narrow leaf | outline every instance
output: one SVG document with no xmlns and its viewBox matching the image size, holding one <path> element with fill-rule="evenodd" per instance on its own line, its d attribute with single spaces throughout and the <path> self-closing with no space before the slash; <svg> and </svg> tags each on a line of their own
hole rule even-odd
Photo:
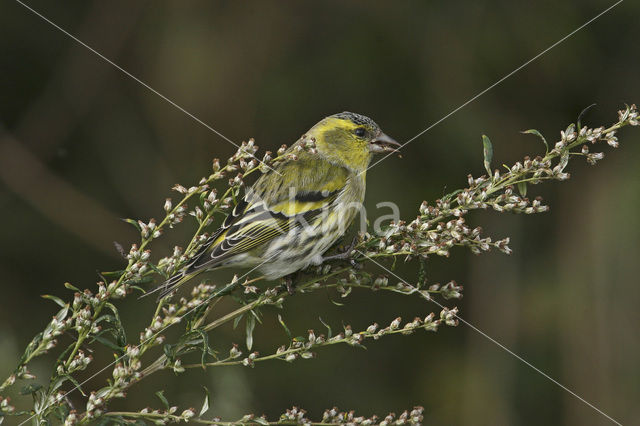
<svg viewBox="0 0 640 426">
<path fill-rule="evenodd" d="M 65 282 L 64 286 L 68 289 L 71 290 L 79 292 L 81 292 L 82 291 L 78 288 L 72 285 L 71 283 Z"/>
<path fill-rule="evenodd" d="M 556 169 L 560 172 L 564 172 L 563 171 L 567 165 L 569 160 L 569 151 L 567 150 L 562 153 L 562 154 L 558 164 L 554 169 L 555 171 Z"/>
<path fill-rule="evenodd" d="M 484 166 L 490 178 L 492 176 L 491 167 L 491 163 L 493 155 L 493 148 L 490 139 L 486 135 L 482 135 L 483 144 Z"/>
<path fill-rule="evenodd" d="M 43 332 L 41 332 L 37 334 L 27 346 L 21 358 L 20 363 L 21 364 L 34 352 L 42 340 L 43 334 Z"/>
<path fill-rule="evenodd" d="M 79 390 L 81 394 L 85 397 L 87 396 L 83 389 L 82 390 L 81 384 L 75 378 L 70 375 L 66 374 L 65 376 L 64 374 L 65 379 L 71 381 L 75 387 L 73 388 Z"/>
<path fill-rule="evenodd" d="M 66 305 L 64 301 L 58 297 L 51 295 L 41 295 L 42 298 L 50 300 L 54 302 L 59 305 L 59 306 L 64 308 Z"/>
<path fill-rule="evenodd" d="M 287 327 L 280 314 L 278 314 L 278 320 L 281 325 L 284 329 L 290 341 L 292 339 L 292 335 L 288 327 Z"/>
<path fill-rule="evenodd" d="M 133 226 L 139 231 L 141 231 L 141 228 L 138 222 L 138 221 L 131 219 L 126 218 L 122 218 L 121 220 L 132 225 Z"/>
<path fill-rule="evenodd" d="M 206 386 L 202 386 L 205 392 L 205 398 L 201 409 L 199 413 L 199 417 L 200 417 L 206 413 L 209 409 L 210 405 L 210 393 L 207 388 Z"/>
<path fill-rule="evenodd" d="M 24 395 L 33 394 L 42 388 L 43 386 L 39 384 L 30 384 L 25 386 L 21 389 L 19 393 L 20 395 Z"/>
<path fill-rule="evenodd" d="M 243 318 L 244 314 L 241 314 L 241 315 L 235 318 L 233 322 L 233 329 L 236 329 L 238 325 L 242 318 Z"/>
<path fill-rule="evenodd" d="M 518 190 L 520 194 L 522 197 L 526 197 L 527 191 L 527 183 L 525 182 L 519 182 L 517 185 Z"/>
<path fill-rule="evenodd" d="M 326 323 L 325 323 L 321 317 L 319 317 L 320 322 L 327 328 L 327 332 L 328 334 L 327 338 L 330 339 L 332 336 L 332 330 L 330 326 Z"/>
<path fill-rule="evenodd" d="M 255 317 L 253 316 L 247 316 L 246 323 L 246 329 L 245 327 L 246 335 L 246 345 L 249 352 L 252 348 L 253 344 L 253 331 L 255 327 Z"/>
<path fill-rule="evenodd" d="M 544 144 L 546 149 L 546 153 L 550 152 L 549 151 L 549 147 L 548 143 L 544 137 L 538 130 L 534 129 L 531 129 L 523 131 L 520 133 L 527 134 L 532 134 L 540 138 Z"/>
<path fill-rule="evenodd" d="M 157 391 L 155 394 L 162 403 L 166 410 L 169 410 L 170 408 L 168 401 L 164 395 L 164 390 L 159 390 L 161 391 Z"/>
<path fill-rule="evenodd" d="M 124 354 L 124 348 L 119 346 L 118 345 L 103 337 L 99 336 L 95 336 L 92 340 L 96 341 L 109 348 L 120 354 Z"/>
<path fill-rule="evenodd" d="M 64 305 L 62 309 L 56 314 L 56 319 L 59 321 L 61 321 L 65 319 L 69 311 L 69 307 L 68 305 Z"/>
<path fill-rule="evenodd" d="M 578 133 L 580 130 L 582 125 L 581 124 L 581 120 L 584 115 L 593 107 L 596 106 L 596 103 L 593 103 L 581 111 L 577 119 L 577 127 Z"/>
</svg>

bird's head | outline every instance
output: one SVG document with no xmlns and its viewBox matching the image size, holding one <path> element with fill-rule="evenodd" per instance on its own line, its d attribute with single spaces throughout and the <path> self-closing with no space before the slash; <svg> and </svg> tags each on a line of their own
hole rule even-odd
<svg viewBox="0 0 640 426">
<path fill-rule="evenodd" d="M 350 168 L 358 173 L 366 170 L 374 153 L 379 153 L 396 151 L 400 144 L 382 132 L 379 126 L 371 119 L 365 116 L 350 112 L 342 112 L 325 118 L 309 130 L 306 135 L 315 138 L 317 151 L 331 162 Z"/>
</svg>

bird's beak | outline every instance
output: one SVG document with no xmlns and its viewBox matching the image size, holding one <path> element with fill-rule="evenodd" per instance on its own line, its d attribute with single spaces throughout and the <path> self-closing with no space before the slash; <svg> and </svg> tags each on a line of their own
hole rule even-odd
<svg viewBox="0 0 640 426">
<path fill-rule="evenodd" d="M 370 151 L 374 153 L 391 152 L 399 152 L 400 144 L 393 139 L 387 135 L 381 132 L 369 145 Z"/>
</svg>

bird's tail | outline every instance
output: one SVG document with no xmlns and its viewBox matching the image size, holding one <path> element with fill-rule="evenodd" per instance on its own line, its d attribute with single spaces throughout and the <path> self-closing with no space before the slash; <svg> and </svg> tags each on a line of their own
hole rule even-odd
<svg viewBox="0 0 640 426">
<path fill-rule="evenodd" d="M 158 293 L 158 301 L 179 288 L 183 284 L 192 278 L 200 272 L 200 270 L 193 270 L 187 271 L 180 272 L 172 276 L 152 290 L 149 291 L 140 297 L 146 297 L 154 293 Z"/>
</svg>

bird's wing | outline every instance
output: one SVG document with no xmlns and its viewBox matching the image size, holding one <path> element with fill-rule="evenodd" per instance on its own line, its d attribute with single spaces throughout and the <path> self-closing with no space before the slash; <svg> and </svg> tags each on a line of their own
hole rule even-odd
<svg viewBox="0 0 640 426">
<path fill-rule="evenodd" d="M 309 157 L 308 153 L 303 151 L 296 162 L 291 161 L 283 162 L 276 166 L 277 173 L 271 172 L 261 176 L 225 220 L 221 228 L 211 235 L 183 269 L 148 294 L 159 292 L 159 298 L 162 298 L 201 271 L 220 266 L 237 255 L 257 248 L 301 225 L 303 219 L 309 222 L 334 201 L 346 186 L 350 175 L 348 170 L 325 161 Z"/>
<path fill-rule="evenodd" d="M 221 229 L 203 246 L 202 253 L 197 254 L 188 269 L 192 270 L 215 268 L 235 255 L 252 250 L 304 223 L 301 218 L 308 222 L 321 213 L 323 208 L 330 205 L 346 185 L 349 174 L 347 170 L 328 163 L 300 159 L 293 163 L 285 163 L 276 169 L 280 174 L 274 172 L 263 175 L 226 219 Z"/>
</svg>

